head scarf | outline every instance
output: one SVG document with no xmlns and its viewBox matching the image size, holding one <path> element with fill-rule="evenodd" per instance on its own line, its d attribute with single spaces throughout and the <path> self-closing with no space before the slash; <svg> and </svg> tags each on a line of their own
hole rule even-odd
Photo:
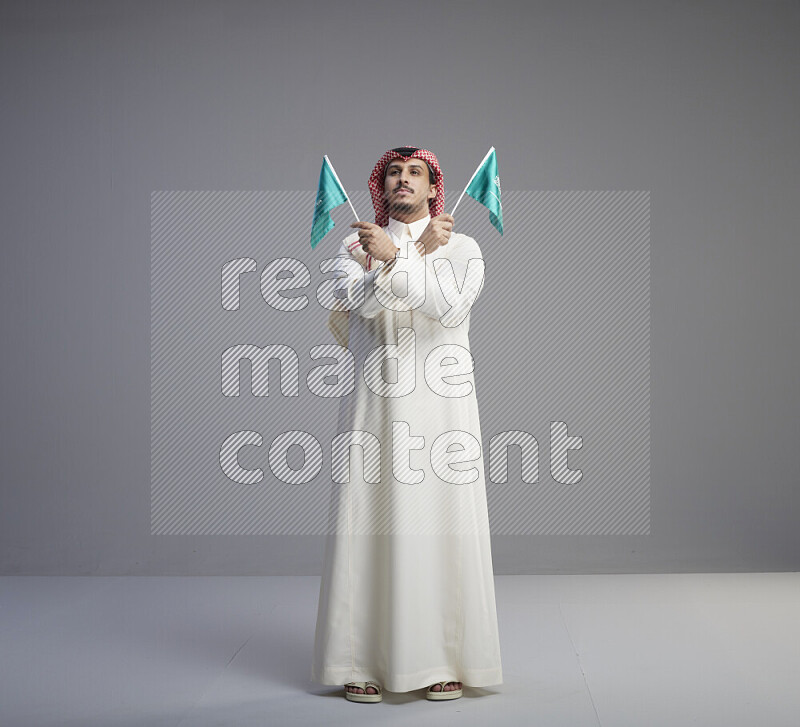
<svg viewBox="0 0 800 727">
<path fill-rule="evenodd" d="M 381 227 L 387 226 L 389 217 L 388 204 L 384 197 L 385 170 L 390 161 L 399 158 L 418 158 L 426 162 L 435 173 L 436 197 L 428 202 L 431 218 L 444 213 L 444 186 L 443 175 L 436 156 L 432 152 L 420 148 L 407 146 L 389 150 L 381 157 L 370 175 L 368 184 L 375 212 L 375 223 Z"/>
</svg>

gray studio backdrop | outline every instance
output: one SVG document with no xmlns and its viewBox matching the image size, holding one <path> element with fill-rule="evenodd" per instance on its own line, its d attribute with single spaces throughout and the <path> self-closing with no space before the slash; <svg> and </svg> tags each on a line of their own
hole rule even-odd
<svg viewBox="0 0 800 727">
<path fill-rule="evenodd" d="M 2 268 L 3 389 L 0 572 L 7 574 L 318 574 L 321 568 L 323 535 L 254 527 L 241 500 L 237 530 L 223 517 L 210 524 L 189 507 L 168 522 L 151 508 L 151 374 L 167 335 L 188 356 L 200 333 L 231 332 L 198 352 L 218 359 L 226 344 L 289 342 L 287 323 L 259 339 L 221 318 L 217 254 L 185 233 L 152 242 L 153 207 L 182 193 L 224 192 L 250 204 L 275 204 L 276 194 L 288 194 L 298 212 L 277 217 L 230 254 L 265 264 L 287 254 L 303 259 L 317 277 L 308 243 L 310 213 L 322 155 L 327 153 L 367 219 L 366 178 L 386 148 L 411 143 L 435 150 L 445 171 L 450 202 L 491 144 L 497 148 L 510 232 L 500 239 L 471 201 L 461 203 L 487 264 L 486 284 L 473 312 L 471 335 L 484 440 L 501 429 L 526 429 L 540 442 L 539 479 L 526 492 L 528 506 L 544 503 L 555 479 L 548 453 L 551 421 L 564 420 L 584 444 L 568 460 L 592 482 L 592 452 L 618 453 L 601 465 L 604 486 L 580 523 L 552 517 L 514 521 L 492 537 L 496 573 L 739 570 L 796 570 L 800 564 L 796 451 L 800 394 L 797 375 L 800 194 L 797 139 L 800 8 L 797 3 L 586 2 L 322 3 L 4 2 L 0 8 L 3 263 Z M 155 392 L 175 438 L 157 452 L 183 455 L 183 486 L 202 481 L 209 448 L 190 448 L 197 423 L 226 432 L 259 427 L 266 443 L 279 431 L 330 420 L 336 403 L 296 406 L 297 420 L 254 399 L 231 414 L 217 392 L 212 407 L 167 379 Z M 525 214 L 546 199 L 571 200 L 635 220 L 627 246 L 590 234 L 596 220 L 572 236 L 551 214 L 552 235 L 542 236 L 542 218 Z M 175 308 L 150 310 L 163 288 L 150 286 L 167 284 L 188 311 L 213 301 L 215 329 L 189 328 Z M 581 307 L 612 311 L 620 299 L 602 293 L 624 290 L 637 315 L 586 320 Z M 604 358 L 594 388 L 584 365 L 599 351 L 626 355 Z M 342 210 L 324 248 L 330 253 L 350 222 Z M 625 476 L 639 484 L 627 507 L 614 485 Z M 320 307 L 303 323 L 306 334 L 326 319 Z M 510 457 L 509 478 L 520 484 L 520 458 Z M 601 424 L 618 448 L 601 447 Z M 582 332 L 571 348 L 566 325 Z M 489 486 L 495 507 L 504 493 Z M 567 306 L 562 327 L 552 321 Z M 241 301 L 256 300 L 252 286 Z"/>
</svg>

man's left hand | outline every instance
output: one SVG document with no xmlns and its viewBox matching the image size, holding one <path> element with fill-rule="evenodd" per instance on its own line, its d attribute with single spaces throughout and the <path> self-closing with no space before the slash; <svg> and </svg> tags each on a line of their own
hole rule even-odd
<svg viewBox="0 0 800 727">
<path fill-rule="evenodd" d="M 363 221 L 351 223 L 350 227 L 358 229 L 359 241 L 363 250 L 375 259 L 383 261 L 394 259 L 397 252 L 397 248 L 383 229 L 376 224 Z"/>
</svg>

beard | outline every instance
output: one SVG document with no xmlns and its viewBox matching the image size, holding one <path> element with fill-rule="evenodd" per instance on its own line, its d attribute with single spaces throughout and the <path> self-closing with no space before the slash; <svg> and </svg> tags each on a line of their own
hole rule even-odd
<svg viewBox="0 0 800 727">
<path fill-rule="evenodd" d="M 394 213 L 398 213 L 402 215 L 415 214 L 429 207 L 427 199 L 423 199 L 416 203 L 395 199 L 393 200 L 387 196 L 387 204 L 389 215 L 396 218 Z"/>
</svg>

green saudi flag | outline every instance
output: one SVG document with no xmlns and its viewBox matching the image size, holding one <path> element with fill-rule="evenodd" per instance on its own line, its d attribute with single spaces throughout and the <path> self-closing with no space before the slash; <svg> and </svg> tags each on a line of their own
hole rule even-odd
<svg viewBox="0 0 800 727">
<path fill-rule="evenodd" d="M 465 193 L 489 209 L 490 222 L 502 236 L 503 232 L 502 210 L 500 181 L 498 174 L 495 147 L 491 148 L 466 188 Z"/>
<path fill-rule="evenodd" d="M 330 214 L 332 210 L 349 200 L 326 154 L 323 159 L 319 182 L 311 233 L 311 248 L 315 248 L 321 239 L 335 226 Z"/>
</svg>

